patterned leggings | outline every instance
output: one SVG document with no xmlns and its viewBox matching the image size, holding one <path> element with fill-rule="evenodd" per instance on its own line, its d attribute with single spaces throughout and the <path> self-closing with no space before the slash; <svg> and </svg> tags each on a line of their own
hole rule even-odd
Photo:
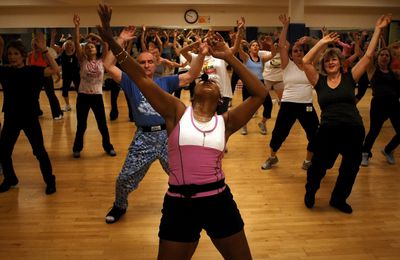
<svg viewBox="0 0 400 260">
<path fill-rule="evenodd" d="M 128 206 L 128 197 L 129 193 L 137 189 L 140 182 L 144 177 L 152 163 L 158 158 L 165 172 L 169 175 L 168 161 L 167 134 L 166 130 L 154 132 L 143 132 L 139 127 L 130 146 L 130 147 L 122 169 L 116 181 L 116 193 L 115 206 L 121 209 L 126 209 Z"/>
</svg>

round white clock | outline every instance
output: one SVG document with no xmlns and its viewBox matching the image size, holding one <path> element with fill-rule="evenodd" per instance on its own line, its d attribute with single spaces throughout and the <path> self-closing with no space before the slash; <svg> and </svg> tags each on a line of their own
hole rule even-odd
<svg viewBox="0 0 400 260">
<path fill-rule="evenodd" d="M 198 12 L 196 10 L 192 9 L 187 9 L 189 10 L 186 10 L 184 14 L 184 18 L 187 23 L 192 24 L 196 23 L 199 17 Z"/>
</svg>

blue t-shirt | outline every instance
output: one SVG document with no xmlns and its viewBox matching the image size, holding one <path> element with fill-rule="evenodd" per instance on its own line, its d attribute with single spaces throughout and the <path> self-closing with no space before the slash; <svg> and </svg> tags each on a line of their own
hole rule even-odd
<svg viewBox="0 0 400 260">
<path fill-rule="evenodd" d="M 156 125 L 165 124 L 164 120 L 158 112 L 156 112 L 147 100 L 143 95 L 140 90 L 137 86 L 128 76 L 125 72 L 122 72 L 122 77 L 121 81 L 120 86 L 124 91 L 126 96 L 127 96 L 132 109 L 133 118 L 135 122 L 138 127 L 147 126 L 152 126 Z M 158 78 L 154 78 L 154 82 L 159 86 L 165 91 L 169 93 L 173 93 L 177 89 L 179 88 L 179 79 L 178 75 L 172 75 Z"/>
</svg>

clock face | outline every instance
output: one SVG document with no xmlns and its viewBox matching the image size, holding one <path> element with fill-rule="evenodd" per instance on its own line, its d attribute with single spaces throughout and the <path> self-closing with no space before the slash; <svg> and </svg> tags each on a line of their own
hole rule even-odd
<svg viewBox="0 0 400 260">
<path fill-rule="evenodd" d="M 196 23 L 198 19 L 198 15 L 197 11 L 193 9 L 190 9 L 186 11 L 184 15 L 184 18 L 186 22 L 192 24 Z"/>
</svg>

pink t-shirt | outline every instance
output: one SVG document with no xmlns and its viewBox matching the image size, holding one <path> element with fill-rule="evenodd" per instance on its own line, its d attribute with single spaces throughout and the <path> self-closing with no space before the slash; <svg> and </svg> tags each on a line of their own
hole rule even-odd
<svg viewBox="0 0 400 260">
<path fill-rule="evenodd" d="M 104 73 L 103 61 L 101 59 L 93 60 L 89 61 L 85 59 L 80 64 L 80 75 L 81 79 L 79 89 L 79 93 L 90 94 L 102 94 L 102 90 Z"/>
</svg>

